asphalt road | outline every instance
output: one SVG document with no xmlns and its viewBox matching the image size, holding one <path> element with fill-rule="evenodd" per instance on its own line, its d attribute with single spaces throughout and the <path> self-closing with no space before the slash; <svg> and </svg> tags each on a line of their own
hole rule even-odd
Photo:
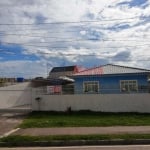
<svg viewBox="0 0 150 150">
<path fill-rule="evenodd" d="M 42 147 L 26 148 L 19 148 L 21 147 L 17 148 L 0 148 L 0 150 L 150 150 L 150 145 L 133 145 L 127 146 L 128 145 L 124 146 L 84 146 L 68 147 Z"/>
</svg>

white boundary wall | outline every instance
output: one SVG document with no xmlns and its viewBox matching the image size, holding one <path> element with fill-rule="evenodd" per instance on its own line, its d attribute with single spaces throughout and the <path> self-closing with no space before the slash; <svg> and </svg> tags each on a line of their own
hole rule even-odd
<svg viewBox="0 0 150 150">
<path fill-rule="evenodd" d="M 93 111 L 112 112 L 139 112 L 144 113 L 142 112 L 150 113 L 150 94 L 147 93 L 143 94 L 99 94 L 79 95 L 37 95 L 34 91 L 32 101 L 32 109 L 38 111 L 38 110 L 43 111 L 66 111 L 68 107 L 71 107 L 71 109 L 76 111 L 79 110 L 89 110 Z M 35 97 L 40 97 L 41 99 L 40 101 L 34 100 L 37 98 Z"/>
<path fill-rule="evenodd" d="M 4 87 L 0 87 L 0 109 L 2 109 L 14 107 L 26 105 L 30 105 L 31 104 L 32 96 L 32 91 L 30 85 L 30 83 L 29 82 L 26 82 L 22 83 L 17 83 L 19 84 Z"/>
</svg>

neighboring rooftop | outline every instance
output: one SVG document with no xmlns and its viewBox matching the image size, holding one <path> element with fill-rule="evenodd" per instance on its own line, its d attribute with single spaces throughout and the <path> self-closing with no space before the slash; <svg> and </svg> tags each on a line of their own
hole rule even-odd
<svg viewBox="0 0 150 150">
<path fill-rule="evenodd" d="M 74 70 L 76 66 L 65 66 L 63 67 L 56 67 L 52 68 L 51 72 L 59 72 L 70 71 L 74 71 Z"/>
<path fill-rule="evenodd" d="M 78 76 L 79 74 L 79 76 L 86 75 L 97 75 L 112 74 L 116 74 L 131 73 L 137 73 L 150 72 L 150 70 L 146 69 L 137 68 L 124 66 L 109 64 L 101 66 L 88 69 L 84 70 L 85 71 L 81 71 L 79 72 L 74 74 L 74 76 Z"/>
<path fill-rule="evenodd" d="M 59 72 L 72 71 L 79 72 L 85 70 L 85 68 L 78 66 L 64 66 L 62 67 L 56 67 L 52 68 L 51 72 L 50 70 L 51 74 L 53 72 Z"/>
<path fill-rule="evenodd" d="M 65 66 L 61 67 L 56 67 L 52 68 L 52 69 L 49 74 L 49 78 L 58 78 L 64 76 L 70 76 L 74 74 L 75 73 L 77 73 L 81 71 L 85 70 L 85 68 L 78 66 Z"/>
</svg>

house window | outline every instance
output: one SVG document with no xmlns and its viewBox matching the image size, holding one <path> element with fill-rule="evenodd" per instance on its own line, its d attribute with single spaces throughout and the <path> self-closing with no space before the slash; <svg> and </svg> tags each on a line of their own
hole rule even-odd
<svg viewBox="0 0 150 150">
<path fill-rule="evenodd" d="M 88 82 L 84 82 L 83 85 L 84 93 L 98 93 L 99 89 L 99 82 L 97 81 L 86 81 Z"/>
<path fill-rule="evenodd" d="M 137 92 L 138 91 L 138 87 L 137 80 L 121 80 L 120 83 L 120 88 L 121 92 Z"/>
</svg>

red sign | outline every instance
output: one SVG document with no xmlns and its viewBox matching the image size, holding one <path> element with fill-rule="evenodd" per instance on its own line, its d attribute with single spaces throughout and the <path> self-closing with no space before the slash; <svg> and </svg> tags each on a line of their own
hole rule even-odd
<svg viewBox="0 0 150 150">
<path fill-rule="evenodd" d="M 60 94 L 62 91 L 62 87 L 59 85 L 55 85 L 57 86 L 47 86 L 47 93 L 50 94 Z"/>
</svg>

